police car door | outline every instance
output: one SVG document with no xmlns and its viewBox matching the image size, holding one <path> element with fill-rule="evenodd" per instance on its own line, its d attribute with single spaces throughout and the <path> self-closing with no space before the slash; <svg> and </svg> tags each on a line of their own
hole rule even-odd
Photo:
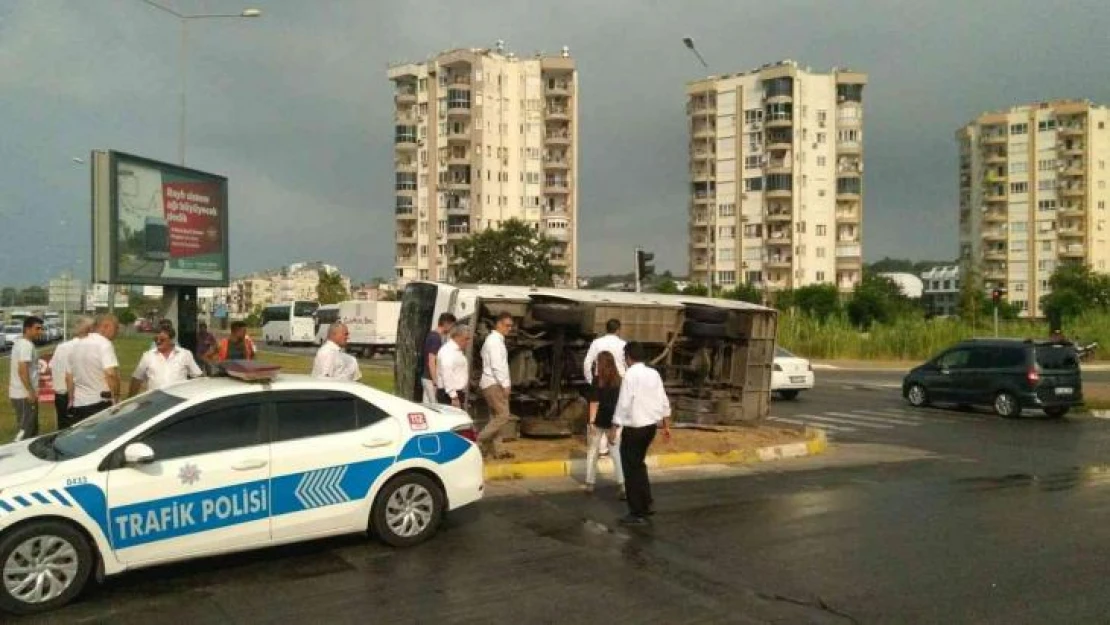
<svg viewBox="0 0 1110 625">
<path fill-rule="evenodd" d="M 158 424 L 131 442 L 143 442 L 155 452 L 152 463 L 116 466 L 108 472 L 108 514 L 113 546 L 120 560 L 129 564 L 161 561 L 236 550 L 266 544 L 270 537 L 269 501 L 270 453 L 262 416 L 264 404 L 253 394 L 206 402 Z"/>
<path fill-rule="evenodd" d="M 288 541 L 301 538 L 364 530 L 368 525 L 370 486 L 393 462 L 402 442 L 399 425 L 383 411 L 353 394 L 342 391 L 305 390 L 272 392 L 269 396 L 273 400 L 272 453 L 272 531 L 274 541 Z"/>
</svg>

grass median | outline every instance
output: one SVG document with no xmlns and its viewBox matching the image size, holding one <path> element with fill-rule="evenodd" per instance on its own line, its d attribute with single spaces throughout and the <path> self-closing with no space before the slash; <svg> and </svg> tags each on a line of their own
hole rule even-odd
<svg viewBox="0 0 1110 625">
<path fill-rule="evenodd" d="M 137 365 L 142 353 L 151 347 L 152 335 L 119 336 L 115 342 L 117 355 L 120 362 L 123 389 L 125 394 L 130 383 L 131 375 Z M 290 373 L 310 373 L 312 366 L 313 357 L 288 354 L 266 353 L 260 354 L 259 361 L 274 364 L 282 367 L 282 371 Z M 363 377 L 361 381 L 375 388 L 391 392 L 393 388 L 393 377 L 391 371 L 361 365 Z M 13 409 L 5 394 L 5 399 L 0 404 L 0 445 L 15 438 L 16 427 Z M 57 417 L 52 403 L 40 403 L 40 424 L 43 432 L 54 431 Z M 0 380 L 9 381 L 11 359 L 9 355 L 5 355 L 0 361 Z M 40 356 L 53 351 L 53 346 L 39 348 Z"/>
</svg>

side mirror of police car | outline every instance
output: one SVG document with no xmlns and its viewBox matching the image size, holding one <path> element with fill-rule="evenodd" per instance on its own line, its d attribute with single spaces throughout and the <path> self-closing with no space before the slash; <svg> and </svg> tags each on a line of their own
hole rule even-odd
<svg viewBox="0 0 1110 625">
<path fill-rule="evenodd" d="M 124 460 L 127 465 L 147 464 L 152 462 L 155 458 L 155 454 L 152 448 L 148 445 L 144 443 L 131 443 L 124 450 Z"/>
</svg>

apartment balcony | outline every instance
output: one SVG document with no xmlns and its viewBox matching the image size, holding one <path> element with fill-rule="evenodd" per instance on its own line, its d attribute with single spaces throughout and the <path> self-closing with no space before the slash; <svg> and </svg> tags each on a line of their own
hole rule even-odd
<svg viewBox="0 0 1110 625">
<path fill-rule="evenodd" d="M 837 173 L 838 177 L 858 177 L 862 176 L 862 168 L 860 163 L 856 162 L 854 163 L 845 163 L 837 165 Z"/>
<path fill-rule="evenodd" d="M 838 270 L 849 269 L 862 269 L 862 258 L 858 255 L 851 256 L 838 254 L 836 258 L 836 266 Z"/>
<path fill-rule="evenodd" d="M 695 162 L 707 160 L 715 160 L 716 156 L 715 152 L 710 150 L 696 149 L 690 152 L 690 159 Z"/>
<path fill-rule="evenodd" d="M 563 158 L 545 158 L 543 164 L 543 168 L 550 170 L 566 170 L 570 168 L 570 164 L 569 159 Z"/>
<path fill-rule="evenodd" d="M 1005 223 L 1007 220 L 1007 214 L 1005 210 L 991 209 L 982 212 L 982 217 L 983 221 L 989 223 Z"/>
<path fill-rule="evenodd" d="M 571 115 L 571 111 L 569 107 L 560 107 L 550 106 L 545 109 L 545 114 L 547 119 L 550 120 L 569 121 Z"/>
<path fill-rule="evenodd" d="M 564 96 L 570 95 L 571 89 L 571 85 L 569 81 L 555 81 L 553 82 L 549 81 L 545 83 L 545 91 L 546 95 L 553 96 L 559 95 Z"/>
<path fill-rule="evenodd" d="M 999 173 L 995 171 L 990 171 L 983 176 L 983 181 L 989 184 L 1005 184 L 1007 181 L 1007 175 L 1004 173 Z"/>
<path fill-rule="evenodd" d="M 1063 143 L 1058 145 L 1058 153 L 1068 156 L 1081 156 L 1085 154 L 1085 148 L 1083 144 L 1077 143 Z"/>
<path fill-rule="evenodd" d="M 692 180 L 695 182 L 712 182 L 716 180 L 715 170 L 707 168 L 696 168 L 691 171 Z"/>
<path fill-rule="evenodd" d="M 471 90 L 471 76 L 467 73 L 454 73 L 449 75 L 447 81 L 447 87 L 450 89 L 467 90 Z"/>
<path fill-rule="evenodd" d="M 859 211 L 852 209 L 838 209 L 835 214 L 835 219 L 837 223 L 850 224 L 860 224 L 860 215 Z"/>
<path fill-rule="evenodd" d="M 983 271 L 983 278 L 988 281 L 998 283 L 1004 283 L 1007 279 L 1007 274 L 1004 266 L 1000 268 L 988 268 Z"/>
<path fill-rule="evenodd" d="M 461 224 L 457 225 L 450 225 L 447 229 L 447 238 L 450 240 L 455 240 L 464 238 L 470 234 L 470 229 L 469 224 Z"/>
<path fill-rule="evenodd" d="M 417 103 L 417 93 L 415 88 L 403 88 L 395 91 L 395 103 L 399 105 L 409 105 Z"/>
<path fill-rule="evenodd" d="M 544 235 L 553 240 L 560 242 L 567 242 L 570 240 L 571 230 L 568 228 L 546 228 L 544 231 Z"/>
<path fill-rule="evenodd" d="M 1061 218 L 1082 218 L 1086 216 L 1086 212 L 1082 204 L 1076 204 L 1074 205 L 1065 205 L 1058 208 L 1057 215 Z"/>
<path fill-rule="evenodd" d="M 768 269 L 790 269 L 792 266 L 792 256 L 786 255 L 775 255 L 773 254 L 768 256 L 764 262 L 764 266 Z"/>
<path fill-rule="evenodd" d="M 837 189 L 836 198 L 839 201 L 858 201 L 861 197 L 859 190 L 841 190 Z"/>
<path fill-rule="evenodd" d="M 1057 134 L 1064 136 L 1081 136 L 1085 134 L 1087 129 L 1085 124 L 1075 123 L 1069 124 L 1060 124 L 1057 128 Z"/>
<path fill-rule="evenodd" d="M 450 216 L 469 216 L 470 212 L 469 203 L 449 203 L 442 209 Z"/>
<path fill-rule="evenodd" d="M 545 133 L 544 140 L 547 145 L 570 145 L 570 136 L 569 132 L 563 131 L 561 132 L 551 132 Z"/>
<path fill-rule="evenodd" d="M 407 107 L 403 110 L 399 109 L 395 112 L 394 119 L 396 124 L 412 126 L 418 124 L 419 120 L 418 116 L 413 112 L 414 108 L 412 107 Z"/>
<path fill-rule="evenodd" d="M 396 233 L 396 243 L 401 244 L 415 244 L 417 240 L 415 231 L 404 231 L 398 230 Z"/>
<path fill-rule="evenodd" d="M 469 101 L 449 101 L 446 110 L 446 116 L 449 118 L 469 118 L 471 115 L 471 105 Z"/>
<path fill-rule="evenodd" d="M 443 188 L 448 191 L 469 193 L 471 186 L 470 180 L 464 179 L 448 179 L 442 183 Z"/>
<path fill-rule="evenodd" d="M 992 151 L 984 154 L 984 161 L 988 164 L 1004 164 L 1007 160 L 1007 155 L 1005 151 Z"/>
<path fill-rule="evenodd" d="M 1074 184 L 1069 185 L 1059 185 L 1056 190 L 1058 196 L 1065 197 L 1081 197 L 1085 195 L 1086 189 L 1084 185 Z"/>
<path fill-rule="evenodd" d="M 774 151 L 791 150 L 793 147 L 792 139 L 789 137 L 774 136 L 768 135 L 767 142 L 767 151 Z"/>
<path fill-rule="evenodd" d="M 791 210 L 774 209 L 765 211 L 764 220 L 769 223 L 777 223 L 790 222 L 794 219 Z"/>
<path fill-rule="evenodd" d="M 788 103 L 793 101 L 792 92 L 780 92 L 768 97 L 764 100 L 768 104 Z"/>
<path fill-rule="evenodd" d="M 415 173 L 417 169 L 417 162 L 414 160 L 407 160 L 403 161 L 395 161 L 395 171 L 402 173 Z"/>
<path fill-rule="evenodd" d="M 1059 175 L 1066 177 L 1081 177 L 1086 175 L 1086 169 L 1081 161 L 1077 163 L 1069 163 L 1064 169 L 1060 170 Z"/>
<path fill-rule="evenodd" d="M 544 181 L 543 188 L 543 193 L 548 195 L 557 194 L 565 194 L 569 193 L 569 183 L 565 180 L 551 180 L 549 179 Z"/>
<path fill-rule="evenodd" d="M 765 119 L 764 123 L 767 128 L 788 128 L 793 125 L 793 121 L 792 117 L 773 117 Z"/>
<path fill-rule="evenodd" d="M 769 231 L 765 240 L 765 245 L 772 247 L 790 247 L 792 244 L 792 233 L 790 229 L 786 228 L 778 231 Z"/>
<path fill-rule="evenodd" d="M 415 256 L 397 256 L 395 260 L 396 267 L 397 266 L 415 267 L 417 263 L 417 260 Z"/>
<path fill-rule="evenodd" d="M 987 202 L 1007 202 L 1007 197 L 1005 191 L 989 190 L 985 192 L 984 197 Z"/>
<path fill-rule="evenodd" d="M 465 167 L 470 166 L 471 163 L 470 158 L 468 153 L 456 153 L 452 152 L 447 158 L 446 163 L 449 166 L 458 166 Z"/>
<path fill-rule="evenodd" d="M 701 125 L 693 128 L 692 134 L 695 139 L 710 139 L 716 137 L 716 127 L 709 125 Z"/>
<path fill-rule="evenodd" d="M 704 260 L 697 260 L 691 263 L 692 271 L 699 271 L 703 272 L 708 271 L 709 267 L 707 262 Z"/>
<path fill-rule="evenodd" d="M 1004 132 L 997 132 L 995 133 L 983 134 L 980 138 L 980 142 L 985 145 L 1005 145 L 1008 140 L 1008 135 Z"/>
<path fill-rule="evenodd" d="M 1082 239 L 1085 234 L 1083 228 L 1078 225 L 1070 225 L 1066 226 L 1062 226 L 1057 229 L 1057 236 L 1062 239 L 1066 238 L 1071 239 Z"/>
<path fill-rule="evenodd" d="M 398 221 L 406 221 L 415 220 L 417 216 L 415 208 L 411 206 L 400 206 L 395 209 L 395 216 Z"/>
<path fill-rule="evenodd" d="M 837 152 L 841 154 L 859 154 L 862 150 L 862 144 L 858 141 L 838 141 L 836 145 Z"/>
<path fill-rule="evenodd" d="M 1001 261 L 1003 262 L 1007 260 L 1007 253 L 1005 249 L 988 249 L 983 252 L 983 259 L 987 261 Z"/>
<path fill-rule="evenodd" d="M 457 129 L 448 124 L 448 128 L 446 138 L 448 144 L 465 144 L 470 143 L 472 136 L 469 128 Z"/>
<path fill-rule="evenodd" d="M 396 150 L 405 152 L 417 150 L 417 139 L 415 135 L 398 135 L 395 139 L 395 146 Z"/>
<path fill-rule="evenodd" d="M 772 159 L 768 161 L 766 168 L 766 173 L 770 174 L 781 173 L 787 174 L 792 173 L 792 159 L 787 158 L 785 159 Z"/>
<path fill-rule="evenodd" d="M 560 257 L 552 256 L 549 260 L 552 265 L 558 267 L 562 267 L 564 268 L 568 266 L 568 259 L 565 257 Z"/>
<path fill-rule="evenodd" d="M 786 199 L 792 197 L 792 189 L 775 189 L 773 190 L 766 190 L 765 194 L 768 199 Z"/>
<path fill-rule="evenodd" d="M 982 239 L 988 241 L 1003 241 L 1007 240 L 1007 234 L 1005 231 L 998 229 L 986 229 L 981 234 Z"/>
<path fill-rule="evenodd" d="M 1083 259 L 1086 255 L 1085 245 L 1080 244 L 1072 244 L 1065 247 L 1061 247 L 1058 252 L 1058 255 L 1063 258 L 1076 259 Z"/>
<path fill-rule="evenodd" d="M 697 238 L 692 240 L 691 247 L 696 250 L 707 250 L 709 247 L 709 243 L 708 239 L 704 238 Z"/>
<path fill-rule="evenodd" d="M 414 184 L 412 187 L 397 187 L 395 190 L 396 195 L 400 197 L 411 198 L 415 198 L 417 194 L 417 190 Z"/>
<path fill-rule="evenodd" d="M 712 204 L 715 200 L 716 196 L 715 193 L 695 193 L 694 196 L 694 205 Z"/>
</svg>

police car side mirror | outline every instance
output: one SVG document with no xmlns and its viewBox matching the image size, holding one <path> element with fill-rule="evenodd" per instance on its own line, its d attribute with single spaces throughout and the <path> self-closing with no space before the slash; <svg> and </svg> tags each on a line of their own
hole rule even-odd
<svg viewBox="0 0 1110 625">
<path fill-rule="evenodd" d="M 153 462 L 155 455 L 154 450 L 144 443 L 131 443 L 124 450 L 124 460 L 125 464 L 130 465 L 147 464 Z"/>
</svg>

